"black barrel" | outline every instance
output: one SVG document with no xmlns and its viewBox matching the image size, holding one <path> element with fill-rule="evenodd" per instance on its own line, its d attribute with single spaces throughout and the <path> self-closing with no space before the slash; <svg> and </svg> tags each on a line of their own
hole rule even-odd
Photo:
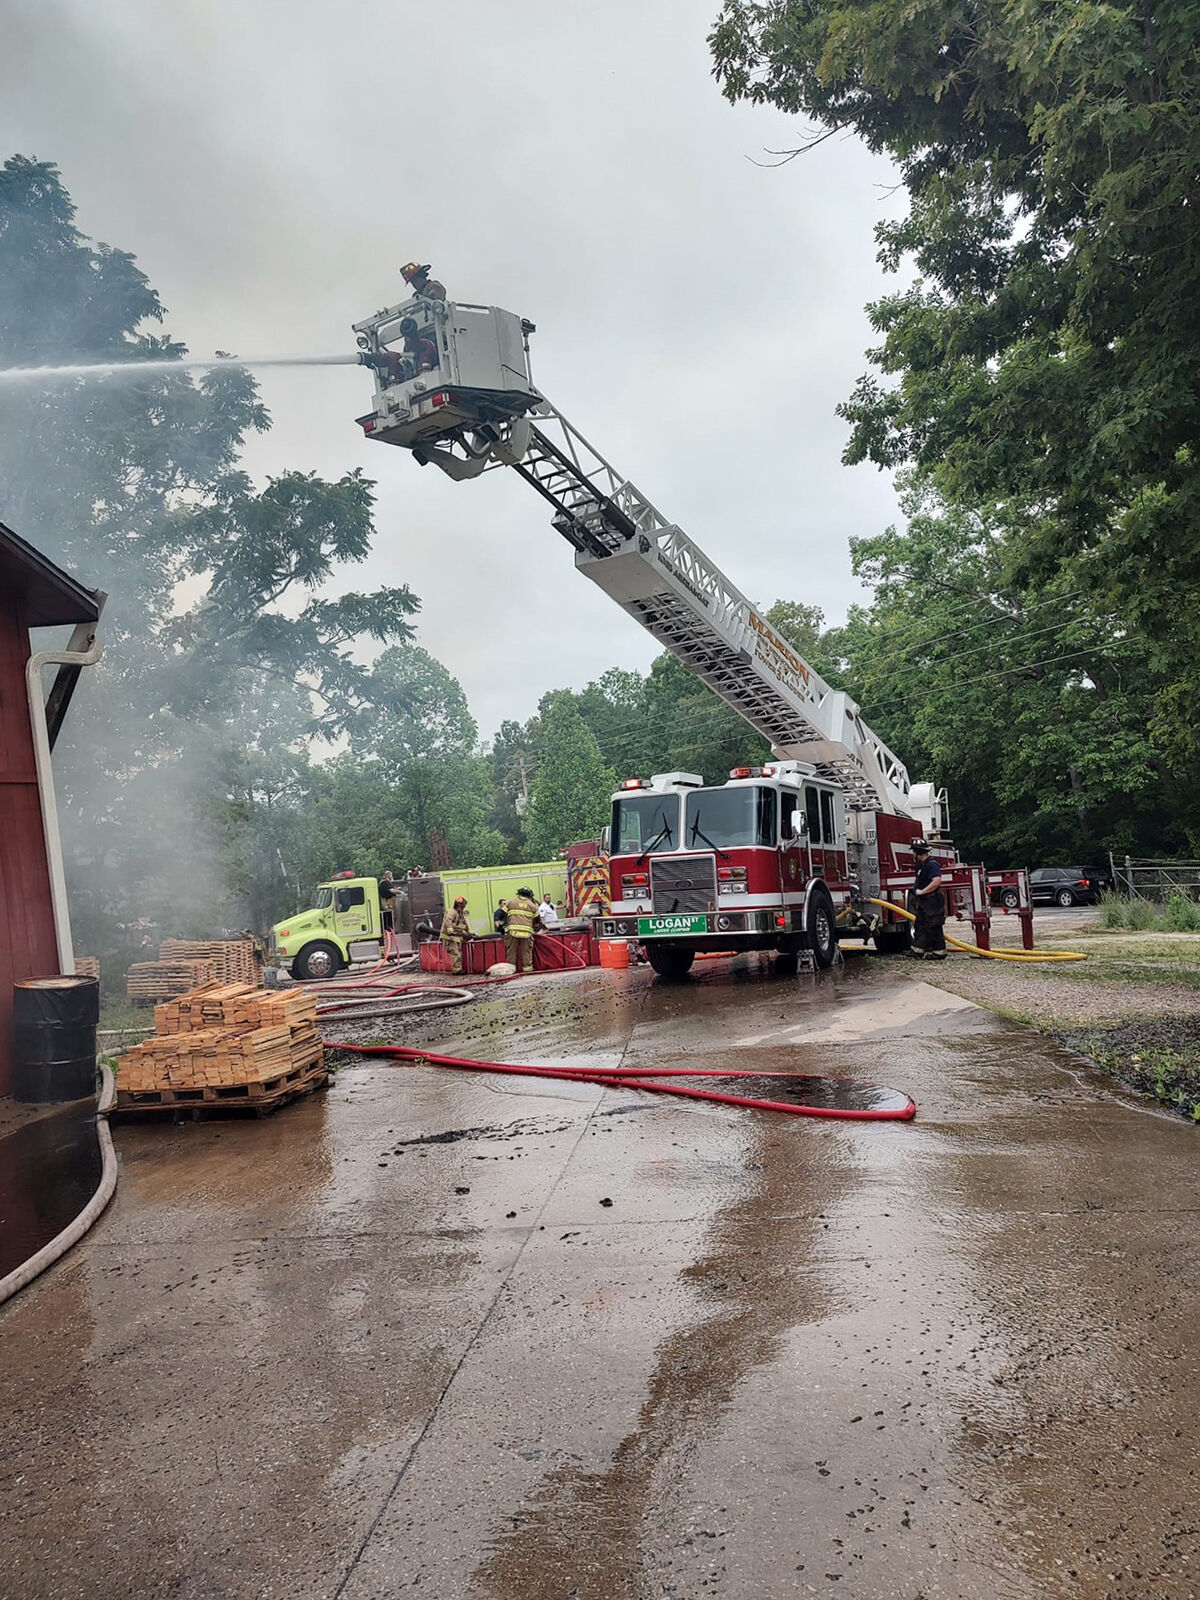
<svg viewBox="0 0 1200 1600">
<path fill-rule="evenodd" d="M 99 984 L 95 978 L 74 975 L 27 979 L 13 985 L 13 1028 L 14 1034 L 13 1089 L 15 1098 L 23 1102 L 54 1103 L 78 1100 L 95 1094 L 97 1025 L 99 1018 Z"/>
</svg>

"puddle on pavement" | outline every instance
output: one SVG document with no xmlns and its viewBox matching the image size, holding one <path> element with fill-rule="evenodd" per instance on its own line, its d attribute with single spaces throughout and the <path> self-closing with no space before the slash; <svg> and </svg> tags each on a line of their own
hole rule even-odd
<svg viewBox="0 0 1200 1600">
<path fill-rule="evenodd" d="M 674 1086 L 822 1110 L 897 1115 L 906 1112 L 912 1103 L 908 1095 L 884 1085 L 842 1078 L 795 1075 L 730 1076 L 715 1074 L 670 1078 L 670 1083 Z M 638 1083 L 634 1078 L 627 1086 L 635 1089 Z M 654 1072 L 646 1074 L 653 1080 Z"/>
<path fill-rule="evenodd" d="M 27 1123 L 0 1139 L 0 1277 L 7 1275 L 58 1234 L 81 1211 L 98 1186 L 102 1165 L 93 1100 L 88 1099 Z"/>
</svg>

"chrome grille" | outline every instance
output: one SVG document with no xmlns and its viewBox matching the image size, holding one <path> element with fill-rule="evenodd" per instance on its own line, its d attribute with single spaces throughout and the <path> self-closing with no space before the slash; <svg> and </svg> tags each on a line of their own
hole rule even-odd
<svg viewBox="0 0 1200 1600">
<path fill-rule="evenodd" d="M 715 856 L 709 855 L 680 856 L 671 855 L 651 859 L 650 868 L 652 906 L 655 914 L 703 912 L 715 909 L 717 897 Z"/>
</svg>

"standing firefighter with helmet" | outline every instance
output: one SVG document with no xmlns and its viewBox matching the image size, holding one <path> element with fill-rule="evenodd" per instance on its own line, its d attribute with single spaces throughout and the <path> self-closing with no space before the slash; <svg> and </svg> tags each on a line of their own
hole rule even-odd
<svg viewBox="0 0 1200 1600">
<path fill-rule="evenodd" d="M 440 937 L 449 954 L 452 973 L 458 975 L 463 973 L 462 956 L 463 941 L 473 938 L 473 933 L 466 912 L 466 897 L 459 896 L 454 900 L 453 907 L 444 914 Z"/>
<path fill-rule="evenodd" d="M 913 892 L 916 921 L 913 930 L 913 952 L 919 957 L 933 959 L 945 959 L 946 951 L 944 928 L 946 902 L 942 884 L 941 863 L 931 855 L 929 844 L 923 839 L 915 839 L 911 846 L 917 864 Z"/>
<path fill-rule="evenodd" d="M 430 265 L 410 262 L 401 268 L 401 274 L 416 296 L 441 301 L 446 301 L 446 290 L 444 285 L 430 277 Z"/>
<path fill-rule="evenodd" d="M 520 888 L 516 896 L 507 902 L 507 922 L 505 932 L 506 950 L 509 961 L 520 975 L 523 969 L 532 972 L 532 953 L 534 932 L 541 926 L 536 899 L 529 888 Z"/>
</svg>

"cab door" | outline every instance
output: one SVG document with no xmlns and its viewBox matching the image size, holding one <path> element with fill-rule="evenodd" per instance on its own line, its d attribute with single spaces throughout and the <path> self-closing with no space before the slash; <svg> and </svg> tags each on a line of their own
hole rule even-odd
<svg viewBox="0 0 1200 1600">
<path fill-rule="evenodd" d="M 812 874 L 811 865 L 811 849 L 808 834 L 808 822 L 801 796 L 796 791 L 780 790 L 780 842 L 779 847 L 782 889 L 784 893 L 803 895 L 807 883 Z"/>
<path fill-rule="evenodd" d="M 334 888 L 334 930 L 341 939 L 348 941 L 376 933 L 371 906 L 368 901 L 366 887 L 362 884 L 350 884 Z"/>
</svg>

